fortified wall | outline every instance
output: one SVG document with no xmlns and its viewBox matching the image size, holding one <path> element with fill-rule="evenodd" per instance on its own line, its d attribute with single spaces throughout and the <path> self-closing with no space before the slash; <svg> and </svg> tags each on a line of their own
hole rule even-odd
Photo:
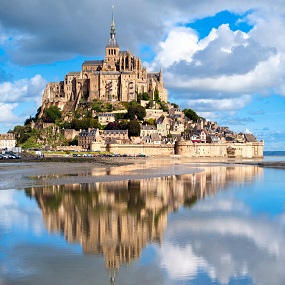
<svg viewBox="0 0 285 285">
<path fill-rule="evenodd" d="M 238 143 L 216 144 L 211 144 L 207 143 L 203 144 L 199 143 L 199 144 L 188 141 L 179 141 L 181 142 L 176 142 L 174 151 L 176 155 L 180 155 L 184 157 L 223 157 L 258 158 L 263 158 L 263 150 L 264 142 L 262 141 L 253 143 L 249 142 L 245 143 Z"/>
<path fill-rule="evenodd" d="M 107 151 L 121 155 L 125 154 L 132 155 L 143 154 L 149 156 L 164 156 L 179 155 L 186 158 L 211 157 L 248 158 L 246 159 L 255 158 L 263 158 L 263 151 L 264 143 L 263 141 L 259 142 L 235 143 L 220 144 L 200 143 L 193 143 L 189 141 L 181 141 L 174 144 L 176 145 L 171 145 L 133 144 L 111 144 L 103 145 L 97 142 L 93 142 L 91 145 L 91 151 Z"/>
<path fill-rule="evenodd" d="M 99 143 L 94 142 L 92 143 L 91 144 L 91 151 L 106 151 L 117 154 L 124 155 L 122 154 L 134 155 L 143 154 L 149 156 L 169 156 L 174 154 L 174 145 L 167 145 L 137 144 L 122 144 L 124 145 L 117 144 L 113 144 L 103 145 Z"/>
</svg>

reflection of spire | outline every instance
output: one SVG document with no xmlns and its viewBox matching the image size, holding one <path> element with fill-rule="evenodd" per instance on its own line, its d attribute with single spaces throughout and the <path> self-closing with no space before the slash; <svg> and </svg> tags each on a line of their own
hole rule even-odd
<svg viewBox="0 0 285 285">
<path fill-rule="evenodd" d="M 90 254 L 102 254 L 105 258 L 111 284 L 115 285 L 115 279 L 121 264 L 129 264 L 141 256 L 142 250 L 150 242 L 156 242 L 161 244 L 163 232 L 167 224 L 168 213 L 173 212 L 183 205 L 187 207 L 193 207 L 198 200 L 208 195 L 212 195 L 222 189 L 227 189 L 228 183 L 234 181 L 242 183 L 249 177 L 251 178 L 263 171 L 259 167 L 243 168 L 223 167 L 225 168 L 210 167 L 199 173 L 164 177 L 134 181 L 125 181 L 103 182 L 92 184 L 78 184 L 61 186 L 57 185 L 34 189 L 26 189 L 26 193 L 31 197 L 35 197 L 42 212 L 45 223 L 49 232 L 60 232 L 71 243 L 81 243 L 83 252 Z M 126 172 L 126 165 L 122 168 L 117 167 L 110 170 L 110 175 L 118 175 Z M 133 166 L 129 166 L 131 171 Z"/>
<path fill-rule="evenodd" d="M 114 270 L 109 270 L 110 282 L 111 285 L 115 285 L 116 271 Z"/>
</svg>

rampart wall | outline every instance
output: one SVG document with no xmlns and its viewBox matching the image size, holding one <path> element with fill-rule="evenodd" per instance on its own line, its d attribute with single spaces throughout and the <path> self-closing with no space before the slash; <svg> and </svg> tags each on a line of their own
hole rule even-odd
<svg viewBox="0 0 285 285">
<path fill-rule="evenodd" d="M 92 143 L 91 146 L 91 151 L 95 151 L 98 150 L 111 152 L 117 154 L 123 155 L 124 154 L 134 155 L 143 154 L 149 156 L 169 156 L 174 154 L 174 145 L 166 145 L 168 144 L 163 145 L 143 144 L 111 144 L 104 146 L 101 145 L 99 150 L 99 146 L 98 143 Z"/>
<path fill-rule="evenodd" d="M 180 155 L 183 157 L 197 157 L 225 157 L 248 158 L 259 158 L 263 157 L 263 151 L 264 141 L 251 143 L 236 143 L 216 144 L 198 143 L 194 143 L 187 141 L 180 141 L 174 145 L 136 144 L 113 144 L 103 145 L 99 143 L 95 142 L 91 144 L 91 151 L 107 151 L 118 154 L 127 154 L 131 155 L 144 154 L 148 156 L 163 156 Z"/>
<path fill-rule="evenodd" d="M 211 144 L 193 143 L 189 141 L 179 141 L 181 142 L 176 142 L 174 151 L 176 155 L 180 155 L 184 157 L 229 157 L 252 158 L 258 158 L 263 157 L 263 151 L 264 143 L 263 141 L 259 142 L 236 143 L 216 144 Z"/>
</svg>

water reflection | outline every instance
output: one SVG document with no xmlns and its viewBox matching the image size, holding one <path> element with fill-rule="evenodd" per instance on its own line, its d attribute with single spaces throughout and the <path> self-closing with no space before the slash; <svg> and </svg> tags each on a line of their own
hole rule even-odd
<svg viewBox="0 0 285 285">
<path fill-rule="evenodd" d="M 45 224 L 49 232 L 61 233 L 69 243 L 77 243 L 82 245 L 82 249 L 85 254 L 98 254 L 105 256 L 105 266 L 113 276 L 122 264 L 129 264 L 140 257 L 143 249 L 149 243 L 156 243 L 161 246 L 163 233 L 166 228 L 169 213 L 176 211 L 181 207 L 192 207 L 200 199 L 223 190 L 227 190 L 231 185 L 248 183 L 263 173 L 263 169 L 256 167 L 206 167 L 205 172 L 140 180 L 108 182 L 103 182 L 91 184 L 84 183 L 67 185 L 59 185 L 36 188 L 30 188 L 25 190 L 26 195 L 35 198 L 42 212 Z M 195 220 L 191 226 L 195 227 Z"/>
</svg>

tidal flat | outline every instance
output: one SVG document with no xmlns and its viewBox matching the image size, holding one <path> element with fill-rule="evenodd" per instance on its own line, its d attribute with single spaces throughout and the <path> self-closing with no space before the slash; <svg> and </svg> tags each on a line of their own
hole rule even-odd
<svg viewBox="0 0 285 285">
<path fill-rule="evenodd" d="M 284 169 L 269 168 L 261 166 L 265 161 L 208 160 L 187 160 L 179 158 L 124 158 L 120 160 L 110 159 L 103 160 L 49 161 L 19 161 L 0 164 L 0 285 L 21 284 L 156 284 L 272 284 L 285 285 L 285 219 Z"/>
</svg>

